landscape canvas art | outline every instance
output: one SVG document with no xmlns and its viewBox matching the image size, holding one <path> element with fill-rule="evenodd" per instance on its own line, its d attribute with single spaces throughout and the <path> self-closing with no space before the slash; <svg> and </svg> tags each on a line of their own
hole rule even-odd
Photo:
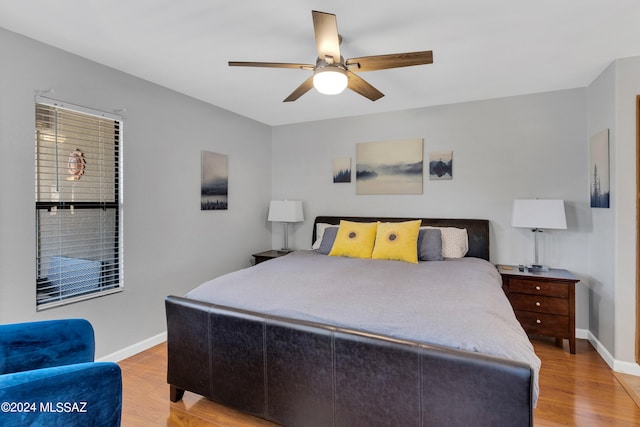
<svg viewBox="0 0 640 427">
<path fill-rule="evenodd" d="M 334 158 L 333 163 L 333 183 L 351 183 L 351 157 L 341 157 L 339 158 Z"/>
<path fill-rule="evenodd" d="M 429 180 L 451 180 L 453 175 L 452 160 L 452 151 L 438 151 L 436 152 L 431 152 L 429 158 Z"/>
<path fill-rule="evenodd" d="M 590 206 L 593 208 L 609 208 L 610 199 L 609 150 L 609 130 L 606 129 L 590 137 L 590 198 L 591 202 Z"/>
<path fill-rule="evenodd" d="M 392 195 L 423 194 L 423 139 L 405 139 L 398 140 L 375 142 L 365 142 L 356 144 L 356 193 L 360 195 Z"/>
<path fill-rule="evenodd" d="M 201 210 L 228 210 L 228 182 L 229 178 L 228 171 L 228 156 L 223 154 L 216 153 L 202 150 L 201 155 Z"/>
</svg>

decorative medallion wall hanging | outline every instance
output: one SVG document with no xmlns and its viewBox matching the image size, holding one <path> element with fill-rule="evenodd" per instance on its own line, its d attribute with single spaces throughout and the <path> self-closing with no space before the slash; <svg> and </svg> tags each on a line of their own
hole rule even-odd
<svg viewBox="0 0 640 427">
<path fill-rule="evenodd" d="M 82 152 L 78 149 L 74 149 L 70 154 L 68 161 L 68 171 L 69 175 L 68 180 L 79 180 L 84 173 L 86 163 Z"/>
</svg>

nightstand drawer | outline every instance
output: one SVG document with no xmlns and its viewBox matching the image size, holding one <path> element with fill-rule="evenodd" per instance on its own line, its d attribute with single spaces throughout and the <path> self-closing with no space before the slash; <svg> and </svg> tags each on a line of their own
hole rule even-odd
<svg viewBox="0 0 640 427">
<path fill-rule="evenodd" d="M 523 293 L 556 297 L 564 298 L 568 298 L 569 294 L 569 284 L 564 282 L 551 282 L 514 278 L 509 278 L 509 293 Z"/>
<path fill-rule="evenodd" d="M 569 312 L 568 302 L 567 299 L 537 295 L 510 293 L 509 298 L 514 309 L 515 310 L 522 310 L 543 313 L 557 314 L 567 316 Z"/>
<path fill-rule="evenodd" d="M 569 325 L 569 317 L 542 313 L 538 313 L 526 311 L 516 310 L 515 313 L 517 318 L 526 332 L 543 335 L 547 335 L 561 337 L 566 337 L 570 336 Z"/>
</svg>

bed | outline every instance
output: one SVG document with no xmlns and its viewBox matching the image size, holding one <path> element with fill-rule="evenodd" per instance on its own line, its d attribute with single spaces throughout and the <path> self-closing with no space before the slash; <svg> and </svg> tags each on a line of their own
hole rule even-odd
<svg viewBox="0 0 640 427">
<path fill-rule="evenodd" d="M 462 257 L 413 263 L 380 259 L 362 259 L 328 255 L 320 249 L 295 252 L 206 282 L 183 296 L 166 297 L 168 360 L 167 380 L 170 386 L 170 401 L 179 401 L 187 390 L 233 408 L 287 426 L 455 426 L 482 425 L 533 426 L 533 410 L 537 396 L 537 375 L 540 363 L 501 289 L 500 276 L 489 262 L 489 222 L 485 220 L 449 219 L 421 219 L 420 227 L 465 230 L 467 249 Z M 316 236 L 320 224 L 338 225 L 342 219 L 354 223 L 404 223 L 411 218 L 383 218 L 320 216 L 315 219 L 312 241 L 326 241 Z"/>
</svg>

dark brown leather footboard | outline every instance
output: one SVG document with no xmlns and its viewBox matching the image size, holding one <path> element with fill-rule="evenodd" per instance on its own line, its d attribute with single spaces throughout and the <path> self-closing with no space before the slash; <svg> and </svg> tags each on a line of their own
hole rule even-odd
<svg viewBox="0 0 640 427">
<path fill-rule="evenodd" d="M 532 426 L 533 372 L 528 365 L 490 356 L 388 338 L 317 324 L 246 312 L 170 295 L 165 301 L 168 327 L 168 382 L 171 387 L 171 400 L 178 401 L 186 389 L 233 408 L 288 426 Z"/>
</svg>

